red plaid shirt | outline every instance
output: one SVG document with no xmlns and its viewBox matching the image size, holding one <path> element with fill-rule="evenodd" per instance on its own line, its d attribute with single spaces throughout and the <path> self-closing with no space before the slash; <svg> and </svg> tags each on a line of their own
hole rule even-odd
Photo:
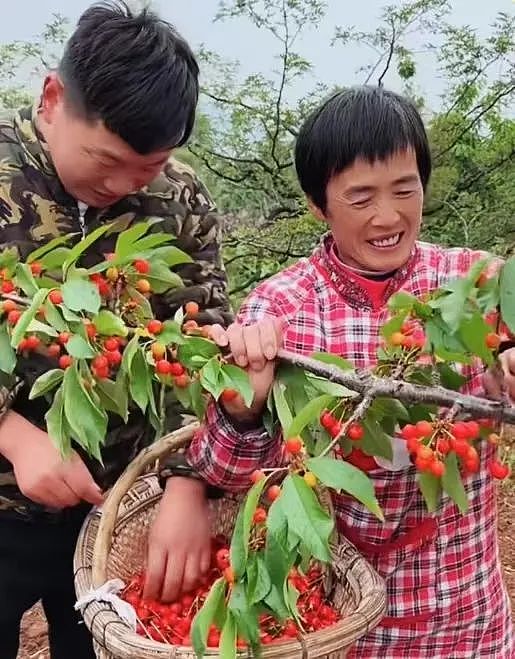
<svg viewBox="0 0 515 659">
<path fill-rule="evenodd" d="M 386 517 L 382 524 L 360 503 L 348 496 L 334 496 L 338 529 L 350 539 L 386 581 L 389 601 L 387 615 L 380 625 L 359 641 L 349 656 L 366 658 L 409 659 L 514 659 L 515 653 L 509 600 L 502 578 L 496 531 L 496 501 L 494 484 L 485 467 L 492 449 L 486 444 L 481 447 L 481 470 L 466 481 L 469 504 L 469 512 L 463 517 L 449 498 L 444 498 L 436 515 L 429 515 L 419 492 L 414 468 L 408 463 L 395 471 L 379 467 L 370 472 L 379 502 Z M 374 365 L 382 326 L 388 318 L 386 299 L 400 289 L 417 296 L 432 292 L 450 279 L 463 275 L 482 254 L 465 249 L 446 249 L 418 242 L 409 263 L 386 282 L 368 282 L 344 267 L 336 257 L 331 239 L 327 238 L 309 259 L 304 259 L 257 287 L 242 306 L 238 320 L 244 324 L 254 323 L 269 315 L 285 319 L 284 348 L 307 355 L 320 350 L 349 358 L 358 368 Z M 277 464 L 281 453 L 280 438 L 267 436 L 265 429 L 239 434 L 215 404 L 209 408 L 206 430 L 191 445 L 188 456 L 191 463 L 212 484 L 231 490 L 247 489 L 250 475 L 255 468 Z M 468 371 L 467 393 L 481 394 L 481 371 L 476 368 Z"/>
</svg>

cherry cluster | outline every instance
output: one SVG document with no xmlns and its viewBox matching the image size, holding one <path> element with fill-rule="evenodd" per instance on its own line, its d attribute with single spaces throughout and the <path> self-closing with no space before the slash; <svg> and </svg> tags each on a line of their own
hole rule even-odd
<svg viewBox="0 0 515 659">
<path fill-rule="evenodd" d="M 121 595 L 124 600 L 134 607 L 138 620 L 137 633 L 153 640 L 174 645 L 191 646 L 191 629 L 195 616 L 203 605 L 213 583 L 223 575 L 229 586 L 234 583 L 234 574 L 230 564 L 230 552 L 225 539 L 219 536 L 212 539 L 211 562 L 209 572 L 195 591 L 181 595 L 177 601 L 167 604 L 157 601 L 145 599 L 142 594 L 146 575 L 143 573 L 134 577 Z M 288 577 L 289 581 L 299 591 L 298 608 L 302 628 L 292 619 L 280 622 L 270 613 L 261 613 L 259 620 L 261 644 L 284 642 L 297 637 L 303 632 L 313 632 L 329 626 L 341 619 L 336 610 L 327 602 L 323 585 L 323 576 L 320 570 L 313 565 L 304 575 L 296 568 L 292 568 Z M 219 646 L 221 631 L 213 624 L 208 631 L 207 646 L 214 648 Z M 246 647 L 246 642 L 239 638 L 236 645 L 240 648 Z"/>
<path fill-rule="evenodd" d="M 422 472 L 428 472 L 437 477 L 442 477 L 445 473 L 444 457 L 453 451 L 460 459 L 462 470 L 465 474 L 477 473 L 480 468 L 480 460 L 478 452 L 473 442 L 480 438 L 481 427 L 490 427 L 490 422 L 486 420 L 480 423 L 475 420 L 450 422 L 445 420 L 439 420 L 432 422 L 423 419 L 415 424 L 406 424 L 401 431 L 401 437 L 406 440 L 407 448 L 414 461 L 415 467 Z M 503 479 L 507 477 L 510 471 L 508 466 L 494 458 L 489 465 L 489 471 L 494 478 Z M 499 436 L 493 432 L 488 437 L 489 442 L 497 445 L 500 440 Z"/>
</svg>

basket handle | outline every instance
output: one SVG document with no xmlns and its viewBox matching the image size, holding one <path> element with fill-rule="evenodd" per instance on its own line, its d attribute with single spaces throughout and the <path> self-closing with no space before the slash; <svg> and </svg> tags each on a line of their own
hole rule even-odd
<svg viewBox="0 0 515 659">
<path fill-rule="evenodd" d="M 155 461 L 167 454 L 178 450 L 186 446 L 191 440 L 196 430 L 200 427 L 200 423 L 194 423 L 167 434 L 145 449 L 131 462 L 111 489 L 102 507 L 98 529 L 95 540 L 92 561 L 92 577 L 93 587 L 97 588 L 104 584 L 107 578 L 107 562 L 120 504 L 122 500 L 139 476 L 143 474 L 148 467 L 153 465 Z"/>
</svg>

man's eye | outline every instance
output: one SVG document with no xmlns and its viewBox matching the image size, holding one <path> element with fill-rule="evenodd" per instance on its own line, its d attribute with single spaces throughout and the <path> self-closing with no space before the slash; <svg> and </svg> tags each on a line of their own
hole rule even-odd
<svg viewBox="0 0 515 659">
<path fill-rule="evenodd" d="M 363 208 L 367 206 L 371 203 L 371 198 L 364 198 L 366 199 L 362 199 L 352 202 L 352 206 L 359 208 Z"/>
</svg>

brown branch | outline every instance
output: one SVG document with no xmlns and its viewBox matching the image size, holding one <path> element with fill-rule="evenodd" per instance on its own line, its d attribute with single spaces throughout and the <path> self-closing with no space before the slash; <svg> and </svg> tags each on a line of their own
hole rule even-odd
<svg viewBox="0 0 515 659">
<path fill-rule="evenodd" d="M 326 448 L 321 452 L 320 457 L 327 455 L 338 443 L 341 437 L 345 436 L 350 426 L 363 418 L 373 402 L 374 398 L 372 394 L 368 393 L 363 398 L 360 403 L 359 403 L 350 417 L 342 426 L 340 432 Z"/>
<path fill-rule="evenodd" d="M 344 371 L 332 365 L 323 363 L 307 357 L 285 350 L 279 350 L 280 359 L 331 381 L 342 385 L 366 397 L 376 398 L 381 397 L 394 398 L 405 403 L 422 403 L 435 405 L 451 409 L 456 405 L 460 405 L 463 411 L 477 418 L 491 418 L 504 421 L 511 424 L 515 424 L 515 407 L 499 401 L 493 401 L 452 391 L 439 386 L 422 386 L 400 380 L 379 378 L 364 370 L 355 370 Z"/>
<path fill-rule="evenodd" d="M 383 86 L 383 80 L 385 76 L 389 69 L 393 56 L 395 50 L 396 36 L 395 24 L 392 20 L 392 33 L 389 48 L 387 60 L 384 68 L 378 79 L 378 86 L 381 87 Z"/>
<path fill-rule="evenodd" d="M 283 1 L 283 19 L 285 30 L 284 49 L 282 59 L 282 68 L 281 79 L 275 106 L 275 126 L 274 133 L 272 137 L 271 154 L 272 158 L 278 167 L 280 166 L 276 156 L 277 142 L 280 130 L 281 107 L 283 92 L 285 87 L 287 74 L 289 51 L 289 37 L 288 20 L 285 2 Z"/>
</svg>

